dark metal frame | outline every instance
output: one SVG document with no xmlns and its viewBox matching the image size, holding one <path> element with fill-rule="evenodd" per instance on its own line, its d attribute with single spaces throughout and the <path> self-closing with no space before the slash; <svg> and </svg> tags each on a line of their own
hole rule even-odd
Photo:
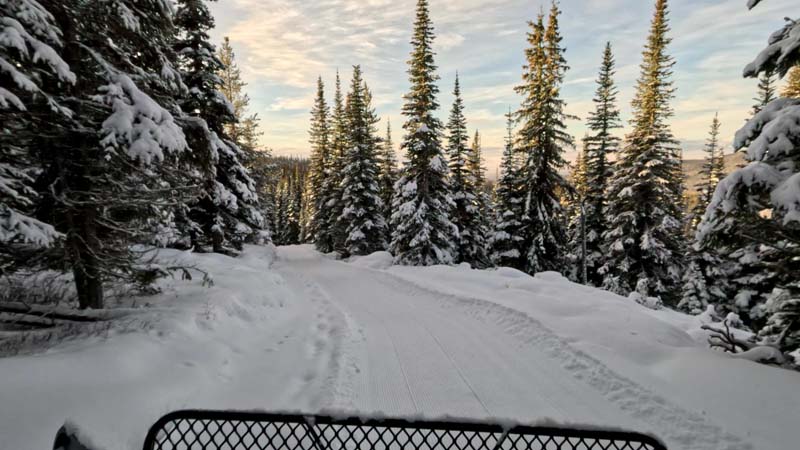
<svg viewBox="0 0 800 450">
<path fill-rule="evenodd" d="M 150 428 L 144 443 L 144 450 L 161 450 L 178 448 L 210 450 L 242 448 L 256 450 L 337 450 L 346 449 L 370 450 L 376 447 L 387 450 L 397 448 L 456 450 L 579 450 L 667 450 L 664 444 L 651 436 L 630 432 L 515 425 L 510 427 L 499 424 L 459 421 L 415 421 L 399 419 L 364 419 L 356 417 L 338 418 L 327 416 L 225 411 L 185 410 L 171 413 L 161 418 Z M 244 425 L 249 436 L 257 439 L 266 436 L 265 428 L 272 426 L 277 430 L 288 429 L 288 434 L 279 436 L 284 446 L 260 446 L 255 442 L 245 443 L 239 432 L 221 433 L 225 439 L 222 443 L 198 442 L 197 435 L 207 432 L 212 442 L 226 423 L 232 430 Z M 379 442 L 370 441 L 366 438 L 370 432 L 377 434 Z M 180 435 L 177 442 L 167 439 L 176 434 Z M 295 439 L 294 445 L 285 444 L 286 439 Z M 209 424 L 216 427 L 214 433 L 208 432 Z M 313 445 L 302 445 L 304 439 L 310 440 Z M 188 425 L 182 432 L 180 423 Z M 355 438 L 354 431 L 361 433 L 359 438 Z M 383 438 L 388 433 L 389 441 Z M 463 439 L 459 445 L 456 439 Z M 406 439 L 401 442 L 398 437 Z"/>
</svg>

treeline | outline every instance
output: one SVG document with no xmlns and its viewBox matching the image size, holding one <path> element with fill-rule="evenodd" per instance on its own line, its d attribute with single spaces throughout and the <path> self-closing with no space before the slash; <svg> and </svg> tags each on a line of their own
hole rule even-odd
<svg viewBox="0 0 800 450">
<path fill-rule="evenodd" d="M 321 78 L 311 116 L 311 162 L 308 175 L 308 238 L 323 252 L 337 251 L 341 256 L 361 255 L 378 250 L 390 250 L 398 264 L 417 265 L 468 263 L 474 267 L 509 266 L 530 273 L 557 271 L 575 280 L 634 298 L 645 304 L 663 304 L 697 314 L 714 304 L 717 314 L 733 313 L 771 344 L 789 352 L 800 345 L 798 258 L 800 191 L 796 186 L 799 131 L 782 122 L 766 127 L 781 115 L 796 114 L 797 100 L 775 99 L 774 77 L 786 74 L 798 55 L 777 56 L 776 43 L 748 68 L 748 77 L 762 74 L 754 119 L 737 136 L 736 149 L 745 149 L 750 164 L 725 178 L 717 117 L 713 119 L 699 205 L 686 214 L 682 151 L 671 130 L 674 60 L 667 51 L 670 42 L 667 0 L 656 0 L 632 104 L 633 113 L 622 140 L 613 51 L 610 42 L 603 50 L 592 111 L 586 120 L 588 131 L 570 180 L 561 175 L 567 166 L 563 153 L 575 146 L 574 138 L 567 132 L 565 105 L 561 92 L 568 66 L 564 56 L 557 3 L 530 23 L 521 84 L 515 88 L 522 103 L 508 114 L 508 130 L 499 179 L 490 197 L 480 189 L 485 180 L 478 137 L 470 147 L 465 108 L 458 76 L 453 91 L 455 99 L 446 125 L 436 118 L 438 86 L 432 44 L 435 37 L 426 0 L 418 0 L 408 70 L 411 87 L 404 97 L 402 149 L 407 161 L 396 171 L 392 145 L 380 137 L 370 95 L 359 66 L 355 66 L 348 93 L 344 94 L 337 74 L 332 107 L 328 106 Z M 791 40 L 791 23 L 783 33 Z"/>
<path fill-rule="evenodd" d="M 265 241 L 269 206 L 259 194 L 269 185 L 266 155 L 257 151 L 256 116 L 246 114 L 248 100 L 227 40 L 218 53 L 206 34 L 215 24 L 203 0 L 118 0 L 99 2 L 17 0 L 0 2 L 0 243 L 0 275 L 51 269 L 72 273 L 81 308 L 103 308 L 105 282 L 144 288 L 170 270 L 151 263 L 140 249 L 160 245 L 233 254 L 246 242 Z"/>
</svg>

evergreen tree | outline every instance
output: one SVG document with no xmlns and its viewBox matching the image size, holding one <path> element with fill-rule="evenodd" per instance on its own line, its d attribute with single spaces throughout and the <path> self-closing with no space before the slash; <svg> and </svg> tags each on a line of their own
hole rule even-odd
<svg viewBox="0 0 800 450">
<path fill-rule="evenodd" d="M 25 138 L 30 137 L 26 130 L 37 124 L 35 116 L 30 116 L 28 106 L 42 104 L 52 109 L 54 113 L 68 117 L 71 113 L 61 106 L 40 81 L 52 77 L 61 83 L 73 85 L 77 81 L 75 75 L 60 55 L 62 31 L 55 25 L 55 17 L 37 2 L 26 0 L 0 2 L 0 82 L 0 172 L 0 275 L 10 272 L 14 264 L 29 264 L 27 252 L 32 246 L 34 250 L 54 244 L 59 235 L 52 226 L 35 218 L 34 208 L 38 195 L 34 188 L 35 166 L 35 150 Z"/>
<path fill-rule="evenodd" d="M 576 282 L 584 282 L 584 272 L 583 268 L 584 262 L 585 205 L 588 188 L 587 181 L 587 168 L 586 159 L 588 135 L 583 138 L 583 148 L 577 153 L 575 161 L 571 168 L 570 181 L 573 189 L 565 200 L 567 207 L 567 215 L 569 220 L 568 231 L 568 252 L 566 257 L 570 264 L 569 270 L 567 274 L 568 278 Z"/>
<path fill-rule="evenodd" d="M 60 55 L 77 82 L 72 84 L 59 79 L 64 73 L 42 74 L 40 86 L 58 87 L 58 92 L 48 92 L 54 103 L 71 111 L 69 117 L 59 114 L 49 105 L 26 105 L 35 122 L 15 139 L 38 151 L 35 166 L 40 168 L 35 185 L 40 194 L 36 206 L 38 218 L 52 225 L 66 237 L 58 250 L 58 267 L 68 267 L 73 274 L 80 306 L 84 308 L 104 308 L 104 282 L 111 280 L 142 287 L 146 286 L 160 274 L 142 263 L 141 254 L 132 244 L 148 241 L 148 219 L 160 210 L 183 201 L 190 181 L 184 178 L 187 168 L 181 164 L 181 155 L 188 149 L 186 139 L 176 121 L 179 110 L 175 99 L 186 89 L 173 63 L 176 57 L 171 48 L 174 32 L 170 4 L 163 0 L 114 0 L 106 2 L 46 2 L 47 7 L 58 29 L 62 30 Z"/>
<path fill-rule="evenodd" d="M 265 221 L 258 207 L 258 197 L 255 184 L 241 162 L 244 156 L 242 150 L 224 134 L 226 125 L 236 121 L 232 105 L 217 88 L 223 82 L 216 73 L 223 70 L 222 63 L 216 56 L 215 48 L 209 41 L 208 32 L 215 24 L 204 0 L 179 0 L 175 23 L 180 33 L 174 45 L 179 55 L 181 72 L 189 93 L 181 102 L 182 109 L 192 116 L 202 119 L 207 125 L 199 127 L 204 136 L 191 140 L 192 153 L 202 161 L 204 166 L 211 165 L 208 179 L 196 203 L 190 210 L 192 240 L 194 245 L 201 245 L 205 242 L 198 234 L 206 237 L 212 245 L 215 252 L 225 252 L 228 243 L 240 250 L 244 240 L 265 227 Z M 198 130 L 186 130 L 188 136 L 194 136 Z M 197 128 L 196 123 L 188 122 L 192 128 Z"/>
<path fill-rule="evenodd" d="M 317 83 L 317 93 L 314 106 L 311 112 L 311 125 L 309 133 L 309 142 L 311 146 L 311 158 L 308 179 L 306 202 L 308 204 L 310 219 L 307 233 L 310 239 L 316 241 L 319 237 L 325 222 L 325 206 L 323 202 L 325 198 L 324 192 L 328 175 L 328 168 L 331 162 L 330 127 L 330 111 L 325 99 L 324 84 L 320 76 Z"/>
<path fill-rule="evenodd" d="M 729 266 L 725 265 L 723 259 L 714 251 L 710 249 L 704 249 L 697 244 L 688 249 L 687 264 L 682 280 L 683 284 L 682 295 L 678 308 L 690 313 L 697 314 L 704 312 L 709 304 L 724 302 L 730 289 L 727 281 Z M 705 149 L 707 156 L 701 172 L 702 181 L 698 187 L 698 197 L 697 202 L 690 215 L 689 225 L 693 235 L 708 206 L 711 202 L 715 189 L 724 176 L 724 155 L 723 150 L 719 143 L 720 122 L 717 115 L 714 116 Z"/>
<path fill-rule="evenodd" d="M 454 204 L 450 197 L 447 177 L 448 169 L 440 143 L 442 124 L 433 114 L 438 108 L 435 66 L 432 45 L 434 37 L 427 0 L 418 0 L 413 35 L 411 42 L 413 48 L 408 70 L 411 89 L 404 97 L 403 114 L 408 118 L 403 127 L 406 131 L 402 145 L 407 154 L 408 161 L 404 164 L 393 202 L 394 212 L 391 219 L 393 234 L 391 249 L 397 263 L 408 265 L 448 264 L 454 262 L 455 242 L 459 229 L 450 221 L 449 214 Z"/>
<path fill-rule="evenodd" d="M 614 181 L 609 186 L 608 227 L 603 239 L 609 244 L 608 258 L 601 271 L 605 276 L 603 287 L 624 296 L 635 291 L 644 296 L 659 297 L 668 304 L 677 304 L 682 267 L 681 226 L 682 180 L 679 176 L 681 162 L 679 149 L 667 122 L 673 113 L 669 103 L 675 93 L 670 79 L 674 62 L 665 49 L 670 44 L 667 0 L 656 0 L 655 12 L 645 50 L 636 92 L 633 102 L 632 130 L 616 164 Z"/>
<path fill-rule="evenodd" d="M 394 186 L 398 179 L 397 159 L 395 153 L 391 130 L 391 125 L 387 120 L 387 125 L 386 136 L 379 150 L 379 173 L 378 177 L 379 193 L 383 206 L 383 216 L 388 221 L 393 215 L 392 200 L 394 196 Z M 387 243 L 391 240 L 391 231 L 387 225 L 386 232 Z"/>
<path fill-rule="evenodd" d="M 377 151 L 378 141 L 375 135 L 375 125 L 377 121 L 371 103 L 371 95 L 363 80 L 360 66 L 354 66 L 351 88 L 348 96 L 346 113 L 350 134 L 346 151 L 343 158 L 342 197 L 342 214 L 340 219 L 345 230 L 346 236 L 343 255 L 364 255 L 386 249 L 385 232 L 386 224 L 382 212 L 383 207 L 379 196 Z"/>
<path fill-rule="evenodd" d="M 342 182 L 344 162 L 344 157 L 349 145 L 349 132 L 344 100 L 341 88 L 340 78 L 337 70 L 333 110 L 330 125 L 330 158 L 327 164 L 325 181 L 322 193 L 321 203 L 324 209 L 318 225 L 319 226 L 315 243 L 318 250 L 324 253 L 336 251 L 343 252 L 346 238 L 346 230 L 342 227 L 346 224 L 339 220 L 343 213 L 342 196 Z"/>
<path fill-rule="evenodd" d="M 229 37 L 224 37 L 222 45 L 219 50 L 217 56 L 222 64 L 217 74 L 221 80 L 219 89 L 225 97 L 230 102 L 233 109 L 233 114 L 236 120 L 225 124 L 225 134 L 246 152 L 246 162 L 250 163 L 249 159 L 253 157 L 252 153 L 257 151 L 257 140 L 264 133 L 258 130 L 259 119 L 257 114 L 248 114 L 250 100 L 249 96 L 244 92 L 244 88 L 247 84 L 241 79 L 241 72 L 235 59 L 235 54 L 231 45 Z"/>
<path fill-rule="evenodd" d="M 482 213 L 479 208 L 478 190 L 469 167 L 469 155 L 467 128 L 458 75 L 456 75 L 455 85 L 453 93 L 454 101 L 447 126 L 448 147 L 450 178 L 450 190 L 454 205 L 451 214 L 452 223 L 459 229 L 459 237 L 456 242 L 454 254 L 455 262 L 467 262 L 474 266 L 485 266 L 484 233 L 481 222 Z"/>
<path fill-rule="evenodd" d="M 603 237 L 608 228 L 607 212 L 608 204 L 608 189 L 613 176 L 613 165 L 611 158 L 619 151 L 620 139 L 613 134 L 615 130 L 622 128 L 619 110 L 617 106 L 618 91 L 614 83 L 615 65 L 611 44 L 607 43 L 604 50 L 602 63 L 597 81 L 597 88 L 594 98 L 595 110 L 590 113 L 586 123 L 590 133 L 585 139 L 585 152 L 584 159 L 586 167 L 585 218 L 586 258 L 587 281 L 590 285 L 601 286 L 603 282 L 603 275 L 598 271 L 604 264 L 608 247 Z"/>
<path fill-rule="evenodd" d="M 800 98 L 800 66 L 795 66 L 790 70 L 786 79 L 785 85 L 781 91 L 781 96 L 787 98 Z"/>
<path fill-rule="evenodd" d="M 483 165 L 481 134 L 476 130 L 469 152 L 467 160 L 467 169 L 469 176 L 469 183 L 475 197 L 475 211 L 473 215 L 474 231 L 472 238 L 473 244 L 471 248 L 466 254 L 470 255 L 468 259 L 462 255 L 462 260 L 470 262 L 474 268 L 484 268 L 492 266 L 488 250 L 488 240 L 489 228 L 488 219 L 490 212 L 490 201 L 486 188 L 485 169 Z M 462 235 L 462 243 L 465 241 Z"/>
<path fill-rule="evenodd" d="M 524 200 L 522 193 L 522 188 L 519 159 L 518 153 L 514 145 L 513 115 L 510 110 L 507 116 L 507 134 L 500 167 L 500 173 L 495 192 L 495 205 L 494 228 L 488 241 L 490 248 L 490 259 L 494 265 L 522 269 L 524 265 L 521 252 L 522 242 L 522 223 L 519 219 L 523 216 Z"/>
<path fill-rule="evenodd" d="M 769 71 L 765 71 L 759 76 L 758 91 L 757 97 L 752 99 L 756 101 L 753 107 L 753 115 L 758 113 L 776 97 L 775 77 L 773 73 Z"/>
<path fill-rule="evenodd" d="M 715 114 L 705 147 L 706 156 L 704 164 L 700 173 L 701 178 L 701 183 L 697 186 L 698 196 L 698 200 L 691 213 L 690 218 L 691 231 L 695 231 L 707 208 L 710 203 L 719 182 L 725 177 L 724 168 L 724 150 L 720 144 L 719 139 L 720 128 L 721 124 L 718 118 L 718 114 Z"/>
<path fill-rule="evenodd" d="M 732 276 L 737 294 L 732 302 L 721 305 L 724 309 L 739 310 L 744 320 L 757 330 L 766 342 L 777 346 L 786 353 L 796 351 L 800 343 L 800 291 L 796 275 L 800 269 L 800 191 L 796 188 L 800 164 L 800 99 L 784 97 L 773 101 L 751 119 L 736 135 L 733 146 L 738 150 L 746 148 L 745 157 L 749 164 L 735 171 L 720 182 L 699 228 L 698 238 L 702 245 L 724 254 L 733 265 Z M 800 29 L 800 22 L 789 20 L 784 27 L 771 35 L 769 45 L 745 70 L 745 76 L 754 77 L 769 71 L 783 76 L 800 62 L 800 55 L 795 51 Z M 761 2 L 753 1 L 749 6 L 754 7 Z"/>
<path fill-rule="evenodd" d="M 569 184 L 559 172 L 567 164 L 562 155 L 566 148 L 573 146 L 572 138 L 566 131 L 565 103 L 560 96 L 560 90 L 567 67 L 563 54 L 558 18 L 560 14 L 557 4 L 553 3 L 546 29 L 542 14 L 536 23 L 531 22 L 532 31 L 528 36 L 529 47 L 526 51 L 527 64 L 523 76 L 523 84 L 515 89 L 524 98 L 516 115 L 522 126 L 518 134 L 517 148 L 523 155 L 522 178 L 525 203 L 524 214 L 521 218 L 524 240 L 522 249 L 525 253 L 525 269 L 529 274 L 544 271 L 564 271 L 565 262 L 566 226 L 563 209 L 560 202 L 560 192 L 569 190 Z"/>
</svg>

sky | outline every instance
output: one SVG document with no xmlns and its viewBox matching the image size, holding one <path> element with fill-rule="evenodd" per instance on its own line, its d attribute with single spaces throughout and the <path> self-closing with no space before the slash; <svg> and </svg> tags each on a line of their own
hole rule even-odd
<svg viewBox="0 0 800 450">
<path fill-rule="evenodd" d="M 263 134 L 261 143 L 278 155 L 308 156 L 308 124 L 318 76 L 323 77 L 330 101 L 337 69 L 341 74 L 343 87 L 348 85 L 353 65 L 360 64 L 374 95 L 374 101 L 383 129 L 390 120 L 395 144 L 402 140 L 402 95 L 408 90 L 407 67 L 416 0 L 221 0 L 210 4 L 217 22 L 211 38 L 218 43 L 229 36 L 251 100 L 251 112 L 258 113 Z M 744 0 L 671 0 L 670 4 L 671 44 L 668 50 L 676 60 L 673 132 L 681 142 L 687 158 L 698 158 L 715 112 L 720 114 L 723 141 L 727 146 L 750 112 L 758 81 L 741 77 L 742 69 L 765 46 L 768 36 L 783 25 L 783 18 L 796 12 L 796 0 L 771 0 L 748 12 Z M 502 151 L 506 111 L 518 108 L 519 98 L 512 88 L 520 83 L 529 21 L 550 8 L 550 0 L 429 0 L 436 37 L 434 44 L 438 69 L 441 107 L 437 115 L 444 121 L 449 113 L 455 76 L 459 73 L 469 129 L 480 130 L 489 176 L 495 175 Z M 604 43 L 611 42 L 616 57 L 620 107 L 627 126 L 642 50 L 650 25 L 655 0 L 560 0 L 563 43 L 570 68 L 562 91 L 569 113 L 585 120 L 591 108 Z M 569 132 L 579 140 L 586 132 L 583 120 L 569 121 Z M 570 160 L 575 150 L 567 152 Z"/>
</svg>

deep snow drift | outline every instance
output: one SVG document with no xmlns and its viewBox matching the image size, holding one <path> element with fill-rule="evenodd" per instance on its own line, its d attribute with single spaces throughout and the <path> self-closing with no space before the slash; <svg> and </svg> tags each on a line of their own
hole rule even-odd
<svg viewBox="0 0 800 450">
<path fill-rule="evenodd" d="M 409 416 L 501 417 L 530 422 L 554 421 L 567 424 L 589 424 L 654 433 L 674 449 L 793 449 L 800 401 L 800 374 L 737 359 L 707 349 L 698 318 L 665 310 L 654 311 L 615 295 L 570 283 L 558 275 L 546 273 L 531 277 L 510 269 L 477 271 L 464 267 L 391 267 L 391 255 L 378 253 L 346 263 L 316 253 L 308 246 L 278 248 L 248 247 L 242 258 L 163 251 L 161 258 L 195 264 L 211 272 L 216 285 L 207 289 L 198 282 L 168 281 L 163 293 L 137 302 L 149 304 L 136 317 L 148 324 L 145 331 L 68 341 L 43 353 L 0 359 L 0 448 L 18 450 L 50 448 L 56 429 L 68 418 L 103 449 L 139 449 L 148 426 L 167 411 L 182 408 L 297 410 L 308 412 L 335 409 Z"/>
</svg>

